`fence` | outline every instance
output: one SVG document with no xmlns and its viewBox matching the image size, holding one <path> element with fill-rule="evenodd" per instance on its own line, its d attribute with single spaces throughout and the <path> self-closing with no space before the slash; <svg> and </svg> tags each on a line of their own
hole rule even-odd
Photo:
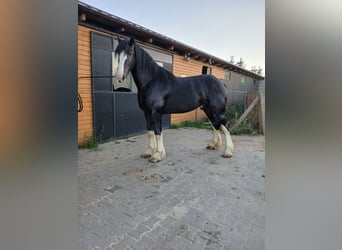
<svg viewBox="0 0 342 250">
<path fill-rule="evenodd" d="M 243 103 L 245 105 L 244 108 L 245 109 L 246 109 L 246 105 L 247 91 L 229 91 L 228 94 L 228 107 L 239 104 Z"/>
<path fill-rule="evenodd" d="M 262 99 L 259 92 L 251 92 L 253 93 L 248 93 L 246 99 L 246 103 L 247 107 L 254 101 L 256 97 L 259 97 L 259 100 L 257 104 L 256 105 L 247 116 L 248 121 L 252 122 L 252 123 L 256 124 L 257 127 L 259 131 L 259 133 L 264 133 L 264 126 L 263 128 L 264 121 L 262 113 L 262 107 L 261 102 L 262 104 Z"/>
</svg>

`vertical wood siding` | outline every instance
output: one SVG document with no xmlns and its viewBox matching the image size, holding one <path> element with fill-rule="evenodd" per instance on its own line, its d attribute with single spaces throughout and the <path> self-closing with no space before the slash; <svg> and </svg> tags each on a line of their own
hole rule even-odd
<svg viewBox="0 0 342 250">
<path fill-rule="evenodd" d="M 78 113 L 78 143 L 80 143 L 89 137 L 93 135 L 93 113 L 92 96 L 91 73 L 90 36 L 91 29 L 79 25 L 78 28 L 78 91 L 82 99 L 83 105 L 83 110 Z M 81 78 L 83 77 L 89 77 L 87 78 Z"/>
</svg>

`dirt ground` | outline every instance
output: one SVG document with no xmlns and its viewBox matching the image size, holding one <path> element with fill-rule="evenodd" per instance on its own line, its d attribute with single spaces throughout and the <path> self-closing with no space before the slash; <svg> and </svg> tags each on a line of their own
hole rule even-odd
<svg viewBox="0 0 342 250">
<path fill-rule="evenodd" d="M 263 136 L 231 136 L 235 147 L 235 157 L 227 159 L 222 157 L 223 148 L 213 151 L 207 150 L 206 146 L 212 137 L 212 131 L 201 129 L 168 129 L 163 132 L 164 143 L 167 155 L 165 160 L 154 164 L 145 159 L 140 158 L 140 154 L 147 149 L 147 135 L 140 135 L 101 144 L 98 151 L 79 150 L 78 156 L 79 170 L 79 188 L 80 234 L 79 249 L 264 249 L 264 230 L 265 178 L 264 168 L 265 162 L 265 141 Z"/>
</svg>

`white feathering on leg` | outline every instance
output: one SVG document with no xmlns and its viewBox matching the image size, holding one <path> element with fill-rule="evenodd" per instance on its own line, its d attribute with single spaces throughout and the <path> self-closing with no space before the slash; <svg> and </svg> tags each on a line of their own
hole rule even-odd
<svg viewBox="0 0 342 250">
<path fill-rule="evenodd" d="M 166 155 L 165 149 L 163 143 L 162 135 L 156 135 L 156 143 L 157 147 L 155 152 L 150 159 L 150 162 L 154 162 L 152 163 L 158 162 L 164 159 Z"/>
<path fill-rule="evenodd" d="M 223 125 L 221 125 L 220 128 L 223 132 L 225 136 L 226 142 L 224 153 L 223 152 L 223 157 L 229 158 L 233 156 L 234 148 L 234 146 L 231 138 L 230 133 L 227 128 Z"/>
<path fill-rule="evenodd" d="M 141 156 L 144 158 L 148 158 L 150 157 L 155 153 L 156 149 L 156 138 L 154 132 L 155 131 L 148 131 L 148 134 L 147 132 L 149 142 L 148 143 L 148 148 Z"/>
</svg>

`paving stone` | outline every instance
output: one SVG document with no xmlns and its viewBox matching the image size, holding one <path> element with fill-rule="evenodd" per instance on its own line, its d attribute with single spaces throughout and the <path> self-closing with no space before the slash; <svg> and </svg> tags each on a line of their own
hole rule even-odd
<svg viewBox="0 0 342 250">
<path fill-rule="evenodd" d="M 110 245 L 110 247 L 116 250 L 124 249 L 130 246 L 130 245 L 134 245 L 136 242 L 137 241 L 132 238 L 132 237 L 125 235 L 118 243 Z"/>
<path fill-rule="evenodd" d="M 140 224 L 132 231 L 127 232 L 128 235 L 137 240 L 140 240 L 143 233 L 147 232 L 150 229 L 142 224 Z"/>
<path fill-rule="evenodd" d="M 264 147 L 264 137 L 233 136 L 236 152 L 234 158 L 224 159 L 218 155 L 222 152 L 205 150 L 205 146 L 212 136 L 211 130 L 182 129 L 178 130 L 165 130 L 164 141 L 167 152 L 166 160 L 153 165 L 138 155 L 146 146 L 146 135 L 136 136 L 127 140 L 119 140 L 120 143 L 111 142 L 100 144 L 100 151 L 79 151 L 79 240 L 78 249 L 105 249 L 109 250 L 116 249 L 177 249 L 197 250 L 202 249 L 219 249 L 242 250 L 251 249 L 260 250 L 265 248 L 265 219 L 264 215 L 265 205 L 265 190 L 264 165 L 265 153 L 259 150 Z"/>
<path fill-rule="evenodd" d="M 151 250 L 156 249 L 156 242 L 154 241 L 150 238 L 144 235 L 139 241 L 131 245 L 130 247 L 135 250 Z"/>
<path fill-rule="evenodd" d="M 146 233 L 147 236 L 152 239 L 156 241 L 161 241 L 159 240 L 163 239 L 166 234 L 167 230 L 158 225 L 156 225 L 152 230 Z"/>
<path fill-rule="evenodd" d="M 151 230 L 154 226 L 156 222 L 157 224 L 157 222 L 162 220 L 160 219 L 162 218 L 155 216 L 153 213 L 147 220 L 140 222 L 144 225 L 150 228 Z"/>
<path fill-rule="evenodd" d="M 160 218 L 163 219 L 167 218 L 167 216 L 173 211 L 168 208 L 164 206 L 161 206 L 159 210 L 154 212 L 154 216 L 155 215 Z"/>
<path fill-rule="evenodd" d="M 167 216 L 165 219 L 159 222 L 160 225 L 167 228 L 168 227 L 173 223 L 178 220 L 172 216 Z"/>
</svg>

